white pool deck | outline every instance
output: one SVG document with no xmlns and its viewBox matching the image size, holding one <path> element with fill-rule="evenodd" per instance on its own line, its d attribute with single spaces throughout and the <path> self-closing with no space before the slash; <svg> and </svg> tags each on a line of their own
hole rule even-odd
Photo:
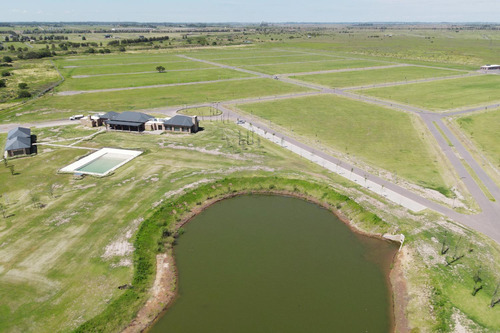
<svg viewBox="0 0 500 333">
<path fill-rule="evenodd" d="M 136 157 L 142 154 L 142 151 L 130 150 L 125 149 L 107 148 L 103 148 L 65 167 L 60 169 L 59 171 L 65 173 L 72 173 L 87 174 L 99 176 L 104 176 L 115 170 L 120 167 L 127 163 Z M 78 170 L 87 165 L 107 154 L 120 155 L 124 155 L 124 160 L 120 163 L 116 165 L 102 173 L 83 171 Z"/>
</svg>

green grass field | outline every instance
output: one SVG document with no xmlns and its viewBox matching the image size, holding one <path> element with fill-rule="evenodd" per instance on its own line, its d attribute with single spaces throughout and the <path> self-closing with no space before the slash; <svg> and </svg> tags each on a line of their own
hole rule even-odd
<svg viewBox="0 0 500 333">
<path fill-rule="evenodd" d="M 174 62 L 184 60 L 175 55 L 166 53 L 156 54 L 150 54 L 144 53 L 140 54 L 130 54 L 125 54 L 119 55 L 117 54 L 103 55 L 81 56 L 73 58 L 67 58 L 58 62 L 61 67 L 68 66 L 86 66 L 119 65 L 124 65 L 132 63 L 157 62 Z"/>
<path fill-rule="evenodd" d="M 215 108 L 211 107 L 200 107 L 196 108 L 191 108 L 179 110 L 178 113 L 181 114 L 191 116 L 197 116 L 204 117 L 217 116 L 222 114 L 223 113 L 219 110 Z"/>
<path fill-rule="evenodd" d="M 387 65 L 387 63 L 374 61 L 354 60 L 343 60 L 333 59 L 317 62 L 310 62 L 290 64 L 275 64 L 268 66 L 263 65 L 249 66 L 238 66 L 240 67 L 268 74 L 279 74 L 298 73 L 315 71 L 331 70 L 353 68 L 358 68 Z"/>
<path fill-rule="evenodd" d="M 156 67 L 161 65 L 161 66 L 165 67 L 166 71 L 173 70 L 196 69 L 208 68 L 215 67 L 208 64 L 187 60 L 180 60 L 175 62 L 164 62 L 160 61 L 156 62 L 140 63 L 136 65 L 133 64 L 119 65 L 87 66 L 74 68 L 61 68 L 61 72 L 66 76 L 87 75 L 96 75 L 122 73 L 132 73 L 156 71 Z"/>
<path fill-rule="evenodd" d="M 459 72 L 446 70 L 412 66 L 370 70 L 321 74 L 296 76 L 291 78 L 299 80 L 318 84 L 334 88 L 353 87 L 374 84 L 412 80 L 427 78 L 451 76 L 460 74 Z"/>
<path fill-rule="evenodd" d="M 498 168 L 500 168 L 500 110 L 496 110 L 483 113 L 461 117 L 456 120 L 460 127 L 472 140 L 480 149 L 483 152 L 487 155 L 492 163 Z"/>
<path fill-rule="evenodd" d="M 427 142 L 415 128 L 415 120 L 407 114 L 351 100 L 333 96 L 315 96 L 278 101 L 239 105 L 242 110 L 270 121 L 289 131 L 312 140 L 319 140 L 321 144 L 325 145 L 343 153 L 352 155 L 368 163 L 382 168 L 423 186 L 447 192 L 447 188 L 452 184 L 444 180 L 449 178 L 445 166 L 438 163 L 436 155 Z"/>
<path fill-rule="evenodd" d="M 292 62 L 324 61 L 341 60 L 326 56 L 316 55 L 295 54 L 291 54 L 286 56 L 270 57 L 255 57 L 251 56 L 238 58 L 234 59 L 226 58 L 210 60 L 214 62 L 230 65 L 232 66 L 257 65 L 261 65 L 278 64 Z"/>
<path fill-rule="evenodd" d="M 74 90 L 88 90 L 112 88 L 133 87 L 154 85 L 182 83 L 202 81 L 210 81 L 226 79 L 250 77 L 254 75 L 228 69 L 218 68 L 211 69 L 191 71 L 169 72 L 145 74 L 123 75 L 116 75 L 99 77 L 79 78 L 68 79 L 59 89 L 63 91 Z"/>
<path fill-rule="evenodd" d="M 35 121 L 66 118 L 75 112 L 88 111 L 108 111 L 113 110 L 118 111 L 135 110 L 211 102 L 263 96 L 277 95 L 304 91 L 308 89 L 268 79 L 254 79 L 250 80 L 223 82 L 196 85 L 167 87 L 163 88 L 153 88 L 123 91 L 94 93 L 68 96 L 46 96 L 32 103 L 13 109 L 9 112 L 0 113 L 0 121 L 9 122 Z"/>
<path fill-rule="evenodd" d="M 500 76 L 496 75 L 481 75 L 472 77 L 446 80 L 437 82 L 419 83 L 403 86 L 370 89 L 359 91 L 363 94 L 413 105 L 435 111 L 460 108 L 479 105 L 487 105 L 500 102 L 500 92 L 498 88 L 500 84 Z"/>
</svg>

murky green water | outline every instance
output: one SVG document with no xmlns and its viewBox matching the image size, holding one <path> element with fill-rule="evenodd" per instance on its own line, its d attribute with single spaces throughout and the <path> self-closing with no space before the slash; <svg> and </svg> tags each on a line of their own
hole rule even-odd
<svg viewBox="0 0 500 333">
<path fill-rule="evenodd" d="M 391 304 L 386 277 L 389 265 L 397 248 L 389 243 L 355 234 L 332 214 L 316 205 L 295 198 L 253 195 L 225 200 L 211 207 L 195 218 L 185 226 L 186 233 L 180 237 L 175 253 L 179 276 L 179 293 L 175 302 L 150 332 L 218 332 L 357 332 L 389 332 L 391 327 Z"/>
</svg>

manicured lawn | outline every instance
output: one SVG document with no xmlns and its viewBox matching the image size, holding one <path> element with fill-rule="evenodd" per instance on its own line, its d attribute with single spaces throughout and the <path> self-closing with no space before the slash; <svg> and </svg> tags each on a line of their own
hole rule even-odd
<svg viewBox="0 0 500 333">
<path fill-rule="evenodd" d="M 267 79 L 246 80 L 173 87 L 140 89 L 134 90 L 85 94 L 66 96 L 46 96 L 34 102 L 1 114 L 0 120 L 5 122 L 24 121 L 34 121 L 66 118 L 76 111 L 108 111 L 113 110 L 117 111 L 136 110 L 152 108 L 178 106 L 184 105 L 262 96 L 276 95 L 306 91 L 307 89 L 293 85 Z"/>
<path fill-rule="evenodd" d="M 500 168 L 500 109 L 479 114 L 465 116 L 457 119 L 456 121 L 462 129 L 472 140 L 490 159 L 497 168 Z"/>
<path fill-rule="evenodd" d="M 223 50 L 207 50 L 185 51 L 181 53 L 196 58 L 210 60 L 214 60 L 230 58 L 246 58 L 255 57 L 284 56 L 293 55 L 297 54 L 297 53 L 280 50 L 277 51 L 272 49 L 268 50 L 264 49 L 258 49 L 252 48 L 233 49 Z"/>
<path fill-rule="evenodd" d="M 361 91 L 363 94 L 413 105 L 435 111 L 439 111 L 478 105 L 486 105 L 500 102 L 500 76 L 496 75 L 481 75 L 472 77 L 446 80 L 436 82 L 420 83 L 402 86 L 398 86 L 365 90 Z"/>
<path fill-rule="evenodd" d="M 60 89 L 64 91 L 73 90 L 88 90 L 112 88 L 131 87 L 179 83 L 203 81 L 209 81 L 225 79 L 250 77 L 254 75 L 228 69 L 218 68 L 204 70 L 188 71 L 171 72 L 144 74 L 124 75 L 119 75 L 96 77 L 68 79 Z"/>
<path fill-rule="evenodd" d="M 187 60 L 181 60 L 179 57 L 179 60 L 174 62 L 165 62 L 159 61 L 144 63 L 120 65 L 90 66 L 71 68 L 62 68 L 61 71 L 65 76 L 88 75 L 110 74 L 121 73 L 128 73 L 145 72 L 156 71 L 156 67 L 161 65 L 161 66 L 165 67 L 166 71 L 172 70 L 195 69 L 208 68 L 215 67 L 208 64 Z"/>
<path fill-rule="evenodd" d="M 267 64 L 278 64 L 292 62 L 296 62 L 319 61 L 323 60 L 327 61 L 336 60 L 341 60 L 330 57 L 318 55 L 291 54 L 286 56 L 272 57 L 246 57 L 235 59 L 216 59 L 212 60 L 212 61 L 229 65 L 236 66 L 252 65 Z"/>
<path fill-rule="evenodd" d="M 300 136 L 306 137 L 310 140 L 319 140 L 321 144 L 326 145 L 345 154 L 350 154 L 371 164 L 389 171 L 423 186 L 444 191 L 450 185 L 445 180 L 445 167 L 437 163 L 435 154 L 421 135 L 414 127 L 415 120 L 407 114 L 351 100 L 333 96 L 315 96 L 287 100 L 240 105 L 240 109 L 270 121 Z"/>
<path fill-rule="evenodd" d="M 459 72 L 439 69 L 421 67 L 407 66 L 403 67 L 357 71 L 333 73 L 309 75 L 297 76 L 292 78 L 299 80 L 310 82 L 334 88 L 351 87 L 373 84 L 411 80 L 436 77 L 441 77 L 459 75 Z"/>
<path fill-rule="evenodd" d="M 343 60 L 333 59 L 317 62 L 311 62 L 291 64 L 275 64 L 268 66 L 259 65 L 255 66 L 241 66 L 241 67 L 260 72 L 270 74 L 282 74 L 315 71 L 330 70 L 352 68 L 358 68 L 388 65 L 385 63 L 375 61 L 353 60 Z"/>
<path fill-rule="evenodd" d="M 123 54 L 95 55 L 71 57 L 65 59 L 58 62 L 61 67 L 68 66 L 102 65 L 119 64 L 126 64 L 142 62 L 156 62 L 163 61 L 168 62 L 182 60 L 182 59 L 172 54 L 156 54 L 140 53 L 138 54 Z"/>
</svg>

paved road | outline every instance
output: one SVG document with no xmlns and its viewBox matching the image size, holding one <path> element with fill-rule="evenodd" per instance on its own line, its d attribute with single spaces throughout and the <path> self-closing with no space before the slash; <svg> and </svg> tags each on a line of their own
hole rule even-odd
<svg viewBox="0 0 500 333">
<path fill-rule="evenodd" d="M 359 95 L 339 89 L 327 89 L 318 85 L 296 81 L 283 76 L 279 80 L 285 82 L 319 90 L 323 93 L 333 94 L 363 101 L 368 103 L 380 105 L 401 111 L 413 113 L 421 117 L 431 132 L 446 156 L 482 210 L 480 214 L 473 216 L 461 214 L 385 180 L 374 175 L 368 175 L 371 181 L 381 187 L 383 186 L 402 196 L 447 216 L 455 220 L 484 233 L 500 244 L 500 203 L 500 190 L 493 180 L 489 177 L 455 136 L 444 124 L 440 119 L 448 115 L 437 114 L 424 109 L 378 99 L 373 97 Z M 297 141 L 281 133 L 276 133 L 283 141 L 293 145 L 315 156 L 332 163 L 341 163 L 338 159 L 318 151 L 314 148 Z M 265 131 L 275 131 L 267 127 L 258 119 L 248 119 L 248 115 L 237 114 L 227 108 L 219 104 L 215 106 L 233 117 L 246 118 L 255 126 Z M 496 202 L 490 201 L 462 163 L 461 159 L 467 163 L 478 176 L 481 182 L 485 185 L 495 198 Z M 435 124 L 437 124 L 453 144 L 457 152 L 452 151 L 448 145 L 446 140 L 437 129 Z M 364 171 L 351 165 L 347 165 L 359 176 L 368 174 Z M 240 70 L 234 66 L 221 65 L 236 70 Z M 216 61 L 209 64 L 217 65 Z"/>
<path fill-rule="evenodd" d="M 293 80 L 287 77 L 280 77 L 278 80 L 315 90 L 310 92 L 226 101 L 223 105 L 219 103 L 211 104 L 200 104 L 192 107 L 207 106 L 211 105 L 222 111 L 228 119 L 244 119 L 255 127 L 255 132 L 261 135 L 266 132 L 280 138 L 283 146 L 295 152 L 301 153 L 305 157 L 320 165 L 330 165 L 329 170 L 337 171 L 346 178 L 357 181 L 359 185 L 383 195 L 387 198 L 416 211 L 422 206 L 443 214 L 448 217 L 483 233 L 500 243 L 500 189 L 475 160 L 461 143 L 442 121 L 442 118 L 452 115 L 481 111 L 487 107 L 478 107 L 446 113 L 437 113 L 420 108 L 357 94 L 340 89 L 330 89 L 310 83 Z M 332 94 L 415 114 L 421 117 L 436 140 L 439 146 L 482 210 L 481 214 L 473 215 L 465 215 L 427 199 L 402 187 L 333 157 L 325 153 L 265 126 L 262 120 L 232 111 L 224 105 L 249 103 L 272 100 L 317 95 L 320 94 Z M 205 60 L 179 55 L 184 58 L 209 64 L 215 66 L 253 74 L 263 78 L 274 79 L 274 76 Z M 490 201 L 462 163 L 462 160 L 470 166 L 484 185 L 495 198 L 496 202 Z M 65 125 L 75 123 L 68 121 L 54 121 L 37 124 L 25 124 L 32 127 L 45 127 Z M 152 109 L 151 111 L 168 115 L 174 114 L 179 108 Z M 455 149 L 451 149 L 446 140 L 436 126 L 440 128 L 453 145 Z M 0 125 L 0 132 L 7 130 L 17 125 Z M 492 104 L 488 108 L 499 107 L 500 104 Z M 392 192 L 383 194 L 383 189 Z M 103 89 L 102 91 L 112 91 L 115 89 Z M 200 82 L 182 84 L 199 84 Z M 346 170 L 351 171 L 348 177 Z"/>
</svg>

